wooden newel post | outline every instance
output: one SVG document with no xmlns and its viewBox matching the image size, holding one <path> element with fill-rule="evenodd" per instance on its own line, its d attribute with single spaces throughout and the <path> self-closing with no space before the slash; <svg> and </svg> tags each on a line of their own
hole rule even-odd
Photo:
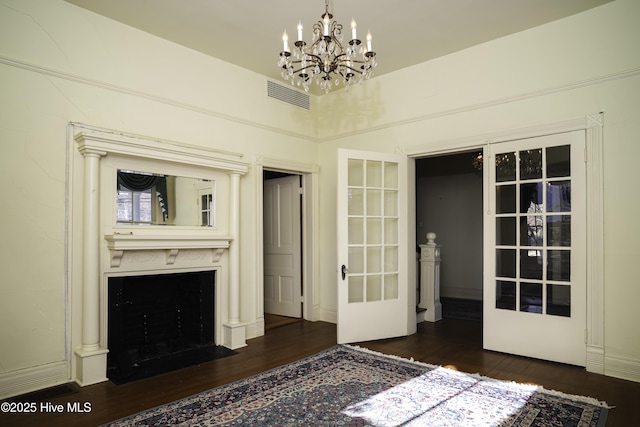
<svg viewBox="0 0 640 427">
<path fill-rule="evenodd" d="M 435 243 L 436 234 L 432 232 L 426 233 L 427 243 L 419 245 L 420 249 L 420 284 L 421 282 L 419 308 L 426 309 L 424 313 L 424 320 L 434 322 L 442 319 L 442 307 L 440 301 L 440 252 L 441 246 Z"/>
</svg>

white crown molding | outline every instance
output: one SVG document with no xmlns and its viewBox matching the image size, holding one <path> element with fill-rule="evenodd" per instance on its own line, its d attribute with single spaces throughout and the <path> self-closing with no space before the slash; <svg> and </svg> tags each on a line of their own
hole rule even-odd
<svg viewBox="0 0 640 427">
<path fill-rule="evenodd" d="M 159 96 L 138 90 L 85 77 L 71 73 L 53 69 L 0 55 L 0 64 L 22 69 L 28 71 L 81 84 L 88 85 L 124 94 L 129 95 L 192 111 L 236 123 L 267 131 L 313 142 L 320 142 L 318 138 L 312 137 L 306 134 L 291 131 L 284 129 L 266 125 L 258 122 L 241 118 L 202 107 L 189 103 L 181 102 L 174 99 Z"/>
<path fill-rule="evenodd" d="M 271 126 L 229 115 L 194 105 L 109 83 L 37 65 L 0 55 L 0 64 L 22 69 L 32 72 L 82 84 L 93 86 L 162 103 L 252 127 L 317 143 L 326 142 L 379 131 L 386 129 L 482 109 L 528 99 L 571 90 L 640 75 L 640 67 L 585 79 L 580 81 L 558 85 L 547 88 L 460 107 L 417 116 L 384 124 L 333 136 L 320 138 Z"/>
<path fill-rule="evenodd" d="M 626 78 L 633 77 L 640 75 L 640 66 L 632 69 L 594 77 L 575 82 L 558 85 L 547 88 L 492 100 L 436 112 L 417 116 L 410 118 L 391 122 L 380 125 L 345 133 L 330 137 L 322 138 L 320 142 L 332 141 L 375 132 L 387 129 L 460 114 L 502 105 L 509 104 L 515 102 L 549 95 L 595 85 Z"/>
</svg>

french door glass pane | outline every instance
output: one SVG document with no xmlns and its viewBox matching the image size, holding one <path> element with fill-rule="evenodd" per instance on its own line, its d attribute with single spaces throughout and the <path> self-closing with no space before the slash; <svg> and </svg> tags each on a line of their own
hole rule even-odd
<svg viewBox="0 0 640 427">
<path fill-rule="evenodd" d="M 367 244 L 382 244 L 382 219 L 367 219 Z"/>
<path fill-rule="evenodd" d="M 571 212 L 571 181 L 549 181 L 547 184 L 547 212 Z"/>
<path fill-rule="evenodd" d="M 501 246 L 510 246 L 516 244 L 516 217 L 497 217 L 496 220 L 496 245 Z"/>
<path fill-rule="evenodd" d="M 520 217 L 520 246 L 543 246 L 543 216 L 539 215 L 529 215 Z"/>
<path fill-rule="evenodd" d="M 384 163 L 384 187 L 388 189 L 398 189 L 398 165 L 395 163 Z"/>
<path fill-rule="evenodd" d="M 348 187 L 360 187 L 364 186 L 364 161 L 359 159 L 348 159 Z"/>
<path fill-rule="evenodd" d="M 362 218 L 348 218 L 348 244 L 364 244 L 364 222 Z"/>
<path fill-rule="evenodd" d="M 546 148 L 546 178 L 557 177 L 567 177 L 571 175 L 570 158 L 570 146 L 568 145 L 552 147 Z"/>
<path fill-rule="evenodd" d="M 398 297 L 398 278 L 397 274 L 388 274 L 384 276 L 384 300 L 397 299 Z"/>
<path fill-rule="evenodd" d="M 348 302 L 353 303 L 364 302 L 364 297 L 363 276 L 350 276 L 348 284 Z"/>
<path fill-rule="evenodd" d="M 532 313 L 542 313 L 542 284 L 538 283 L 532 283 L 524 282 L 520 284 L 520 311 Z"/>
<path fill-rule="evenodd" d="M 379 275 L 367 275 L 366 278 L 366 301 L 370 302 L 371 301 L 380 301 L 382 298 L 382 277 Z"/>
<path fill-rule="evenodd" d="M 537 249 L 520 249 L 520 277 L 528 279 L 542 279 L 542 251 Z"/>
<path fill-rule="evenodd" d="M 557 281 L 570 281 L 571 263 L 571 252 L 567 250 L 549 250 L 547 257 L 547 279 Z"/>
<path fill-rule="evenodd" d="M 496 187 L 496 213 L 501 214 L 516 213 L 516 189 L 515 185 L 501 185 Z"/>
<path fill-rule="evenodd" d="M 542 149 L 535 149 L 531 150 L 526 150 L 520 151 L 520 180 L 539 179 L 542 177 Z"/>
<path fill-rule="evenodd" d="M 516 311 L 516 282 L 498 280 L 496 283 L 496 308 L 509 310 Z"/>
<path fill-rule="evenodd" d="M 397 219 L 384 219 L 384 237 L 385 235 L 384 242 L 386 244 L 398 244 L 398 223 Z"/>
<path fill-rule="evenodd" d="M 551 216 L 547 216 L 547 246 L 571 246 L 571 215 L 553 215 Z"/>
<path fill-rule="evenodd" d="M 348 205 L 348 215 L 363 215 L 364 213 L 363 205 L 364 201 L 364 194 L 362 189 L 350 188 L 348 191 L 348 198 L 349 196 Z"/>
<path fill-rule="evenodd" d="M 367 208 L 366 212 L 368 216 L 382 216 L 382 190 L 367 190 L 366 195 L 367 193 Z"/>
<path fill-rule="evenodd" d="M 516 160 L 515 153 L 500 153 L 495 156 L 496 182 L 514 181 L 516 177 Z"/>
<path fill-rule="evenodd" d="M 528 183 L 520 185 L 520 213 L 527 213 L 531 214 L 543 212 L 543 199 L 542 182 L 536 183 Z"/>
<path fill-rule="evenodd" d="M 566 317 L 570 317 L 571 313 L 571 286 L 565 285 L 547 284 L 547 294 L 546 298 L 547 302 L 547 314 Z"/>
<path fill-rule="evenodd" d="M 349 272 L 355 274 L 359 274 L 364 273 L 364 249 L 361 247 L 349 247 L 348 252 L 349 268 Z"/>
<path fill-rule="evenodd" d="M 496 249 L 496 276 L 501 277 L 516 278 L 516 251 L 512 249 Z"/>
<path fill-rule="evenodd" d="M 386 247 L 384 251 L 384 272 L 398 272 L 398 251 L 396 246 L 392 246 L 390 247 Z"/>
<path fill-rule="evenodd" d="M 366 273 L 377 273 L 381 272 L 382 264 L 382 253 L 380 247 L 367 247 L 367 260 Z"/>
<path fill-rule="evenodd" d="M 376 161 L 367 161 L 366 182 L 366 186 L 370 188 L 375 187 L 379 188 L 382 187 L 382 162 Z"/>
<path fill-rule="evenodd" d="M 393 190 L 388 190 L 384 192 L 384 216 L 398 216 L 398 201 L 397 199 L 398 195 L 397 191 Z"/>
</svg>

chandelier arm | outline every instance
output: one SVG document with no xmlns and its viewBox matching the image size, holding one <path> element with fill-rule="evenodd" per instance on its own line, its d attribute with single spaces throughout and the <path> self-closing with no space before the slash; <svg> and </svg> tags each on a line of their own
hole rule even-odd
<svg viewBox="0 0 640 427">
<path fill-rule="evenodd" d="M 311 56 L 318 56 L 313 54 L 310 52 L 313 52 L 314 48 L 318 46 L 321 41 L 324 41 L 324 36 L 319 36 L 305 51 L 301 49 L 300 49 L 302 52 Z"/>
<path fill-rule="evenodd" d="M 350 66 L 342 66 L 342 68 L 347 69 L 355 73 L 359 74 L 363 74 L 363 71 L 352 67 Z M 341 70 L 340 74 L 344 76 Z"/>
<path fill-rule="evenodd" d="M 309 57 L 310 58 L 305 58 L 305 60 L 314 62 L 321 63 L 323 62 L 321 57 L 318 55 L 312 54 L 314 53 L 303 52 L 305 55 Z M 294 62 L 302 62 L 302 60 L 297 60 L 295 61 L 291 61 Z"/>
<path fill-rule="evenodd" d="M 291 71 L 295 74 L 299 73 L 300 72 L 308 69 L 312 69 L 315 68 L 315 64 L 311 65 L 308 65 L 304 67 L 302 67 L 297 70 L 296 70 Z M 313 73 L 312 74 L 313 76 Z"/>
</svg>

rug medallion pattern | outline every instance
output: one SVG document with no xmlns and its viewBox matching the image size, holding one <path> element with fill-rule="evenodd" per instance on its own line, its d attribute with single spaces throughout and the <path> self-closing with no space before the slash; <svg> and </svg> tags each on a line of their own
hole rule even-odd
<svg viewBox="0 0 640 427">
<path fill-rule="evenodd" d="M 109 426 L 164 426 L 173 425 L 196 426 L 464 426 L 574 426 L 596 427 L 604 425 L 607 409 L 605 405 L 592 399 L 545 391 L 533 386 L 499 381 L 371 352 L 347 346 L 337 346 L 308 358 L 220 387 L 107 424 Z"/>
</svg>

